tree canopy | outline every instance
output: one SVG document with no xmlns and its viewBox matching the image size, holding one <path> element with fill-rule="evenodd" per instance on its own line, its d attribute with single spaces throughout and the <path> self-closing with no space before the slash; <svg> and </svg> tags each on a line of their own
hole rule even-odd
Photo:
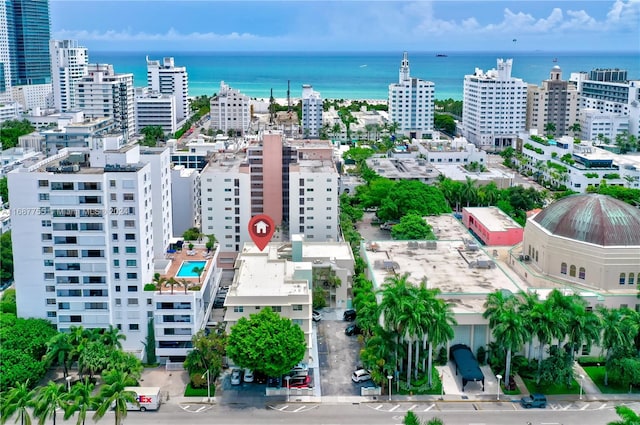
<svg viewBox="0 0 640 425">
<path fill-rule="evenodd" d="M 4 282 L 9 280 L 13 278 L 13 256 L 12 251 L 11 230 L 0 235 L 0 281 Z"/>
<path fill-rule="evenodd" d="M 307 348 L 303 331 L 298 325 L 293 323 L 290 319 L 282 317 L 267 307 L 258 313 L 250 315 L 249 319 L 242 317 L 231 329 L 227 347 L 227 353 L 238 366 L 260 372 L 270 376 L 279 376 L 288 372 L 303 359 Z"/>
<path fill-rule="evenodd" d="M 402 240 L 435 240 L 436 238 L 432 231 L 431 226 L 418 214 L 411 212 L 401 218 L 399 223 L 393 226 L 391 231 L 393 239 Z"/>
<path fill-rule="evenodd" d="M 23 120 L 10 120 L 0 123 L 0 140 L 3 150 L 17 146 L 19 137 L 31 133 L 36 130 L 27 119 Z"/>
<path fill-rule="evenodd" d="M 380 219 L 385 220 L 398 220 L 409 212 L 414 212 L 422 216 L 435 215 L 452 212 L 446 201 L 441 191 L 437 188 L 433 186 L 429 186 L 421 182 L 413 180 L 402 180 L 397 182 L 393 185 L 392 189 L 382 201 L 377 214 Z"/>
</svg>

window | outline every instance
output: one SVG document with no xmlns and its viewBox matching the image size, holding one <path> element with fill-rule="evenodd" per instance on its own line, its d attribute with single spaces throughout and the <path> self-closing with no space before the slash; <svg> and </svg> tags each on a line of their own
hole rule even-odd
<svg viewBox="0 0 640 425">
<path fill-rule="evenodd" d="M 132 193 L 124 193 L 123 196 L 123 200 L 126 201 L 134 201 L 134 194 Z"/>
<path fill-rule="evenodd" d="M 138 299 L 136 298 L 128 298 L 127 301 L 127 305 L 130 306 L 138 306 Z"/>
<path fill-rule="evenodd" d="M 136 235 L 134 234 L 129 233 L 125 234 L 125 240 L 130 241 L 135 241 L 136 239 Z"/>
<path fill-rule="evenodd" d="M 575 277 L 576 275 L 576 267 L 575 265 L 571 265 L 570 268 L 569 274 L 571 277 Z"/>
<path fill-rule="evenodd" d="M 629 273 L 628 278 L 628 283 L 629 285 L 633 285 L 635 283 L 634 281 L 635 277 L 634 273 Z"/>
<path fill-rule="evenodd" d="M 140 330 L 139 329 L 139 325 L 137 324 L 129 324 L 129 330 L 134 331 Z"/>
<path fill-rule="evenodd" d="M 579 269 L 578 278 L 584 280 L 585 278 L 585 269 L 584 267 L 580 267 Z"/>
<path fill-rule="evenodd" d="M 137 273 L 127 273 L 126 276 L 127 274 L 127 279 L 137 279 Z"/>
<path fill-rule="evenodd" d="M 48 187 L 49 185 L 49 181 L 47 180 L 38 180 L 38 187 Z"/>
<path fill-rule="evenodd" d="M 116 298 L 115 301 L 115 305 L 117 306 L 121 306 L 121 300 L 120 298 Z"/>
<path fill-rule="evenodd" d="M 302 305 L 293 305 L 292 307 L 293 311 L 302 311 Z"/>
<path fill-rule="evenodd" d="M 113 262 L 114 267 L 119 267 L 120 265 L 120 261 L 118 259 L 114 259 Z"/>
<path fill-rule="evenodd" d="M 282 309 L 281 306 L 272 306 L 272 311 L 278 313 L 280 313 Z"/>
<path fill-rule="evenodd" d="M 234 306 L 234 307 L 233 311 L 237 313 L 242 313 L 243 311 L 243 306 Z"/>
<path fill-rule="evenodd" d="M 49 194 L 47 193 L 40 193 L 39 195 L 39 199 L 40 201 L 44 201 L 49 200 Z"/>
<path fill-rule="evenodd" d="M 626 282 L 626 277 L 625 273 L 620 273 L 619 280 L 619 284 L 624 285 Z"/>
<path fill-rule="evenodd" d="M 138 292 L 138 287 L 136 286 L 131 285 L 127 287 L 129 293 L 130 292 Z"/>
<path fill-rule="evenodd" d="M 562 274 L 566 275 L 567 273 L 567 264 L 563 262 L 561 265 L 561 271 L 560 269 L 561 274 Z"/>
<path fill-rule="evenodd" d="M 126 260 L 126 266 L 129 267 L 136 267 L 137 265 L 137 264 L 136 260 L 128 260 L 130 259 Z"/>
<path fill-rule="evenodd" d="M 136 252 L 136 247 L 127 246 L 126 248 L 125 246 L 125 252 L 128 254 L 135 254 Z"/>
</svg>

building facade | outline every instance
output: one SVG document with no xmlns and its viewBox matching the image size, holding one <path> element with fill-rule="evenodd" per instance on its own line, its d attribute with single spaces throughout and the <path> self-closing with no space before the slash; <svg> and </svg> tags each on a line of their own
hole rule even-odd
<svg viewBox="0 0 640 425">
<path fill-rule="evenodd" d="M 53 99 L 53 106 L 57 111 L 66 112 L 76 109 L 75 94 L 75 83 L 86 76 L 88 71 L 88 48 L 79 46 L 77 41 L 73 40 L 50 40 L 50 46 L 52 77 Z"/>
<path fill-rule="evenodd" d="M 156 92 L 151 92 L 146 88 L 136 88 L 135 103 L 135 113 L 136 133 L 140 133 L 141 129 L 150 126 L 160 126 L 165 134 L 174 134 L 178 129 L 178 125 L 176 101 L 176 97 L 172 95 L 163 94 Z"/>
<path fill-rule="evenodd" d="M 410 70 L 408 57 L 408 53 L 404 52 L 400 67 L 398 83 L 390 84 L 388 101 L 389 107 L 389 120 L 393 123 L 398 123 L 398 131 L 410 138 L 422 138 L 424 133 L 432 131 L 434 122 L 434 102 L 435 90 L 433 82 L 423 80 L 410 76 Z"/>
<path fill-rule="evenodd" d="M 574 126 L 578 121 L 579 100 L 577 88 L 575 83 L 562 79 L 562 72 L 560 67 L 556 65 L 551 71 L 549 79 L 544 81 L 541 86 L 529 85 L 527 96 L 527 129 L 537 129 L 539 134 L 552 134 L 555 138 L 570 134 L 580 136 L 580 131 Z"/>
<path fill-rule="evenodd" d="M 462 211 L 462 222 L 484 245 L 491 246 L 511 246 L 522 242 L 523 236 L 523 227 L 521 226 L 505 213 L 497 207 L 465 207 Z"/>
<path fill-rule="evenodd" d="M 302 126 L 303 138 L 318 138 L 320 134 L 320 128 L 322 127 L 323 101 L 319 92 L 314 91 L 311 85 L 302 85 Z"/>
<path fill-rule="evenodd" d="M 221 130 L 226 134 L 232 133 L 243 135 L 249 128 L 251 119 L 250 106 L 250 98 L 237 90 L 230 87 L 221 80 L 220 89 L 217 95 L 212 97 L 210 103 L 210 128 Z"/>
<path fill-rule="evenodd" d="M 464 77 L 462 131 L 464 137 L 481 149 L 489 151 L 499 151 L 512 145 L 518 134 L 525 130 L 526 122 L 527 96 L 527 85 L 522 79 L 511 77 L 512 59 L 497 59 L 497 68 L 484 72 L 477 67 L 475 73 Z"/>
<path fill-rule="evenodd" d="M 186 67 L 177 67 L 175 66 L 173 57 L 164 57 L 161 63 L 159 60 L 150 60 L 147 56 L 147 85 L 151 90 L 162 94 L 175 96 L 176 114 L 177 121 L 179 122 L 187 118 L 190 112 L 190 104 L 188 96 L 188 75 Z"/>
<path fill-rule="evenodd" d="M 122 133 L 127 140 L 135 134 L 135 116 L 133 74 L 116 74 L 112 65 L 102 64 L 93 64 L 89 66 L 88 74 L 76 83 L 76 97 L 77 107 L 84 111 L 86 118 L 98 118 L 105 117 L 110 118 L 114 121 L 116 130 Z"/>
</svg>

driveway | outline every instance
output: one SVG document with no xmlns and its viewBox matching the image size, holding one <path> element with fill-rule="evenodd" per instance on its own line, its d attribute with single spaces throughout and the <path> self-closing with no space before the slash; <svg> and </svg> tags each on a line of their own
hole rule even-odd
<svg viewBox="0 0 640 425">
<path fill-rule="evenodd" d="M 351 375 L 359 363 L 360 344 L 357 336 L 346 336 L 344 332 L 349 323 L 341 320 L 343 310 L 330 311 L 326 308 L 323 312 L 324 319 L 318 322 L 318 351 L 320 367 L 322 396 L 349 396 L 360 395 L 360 387 L 374 386 L 371 381 L 356 384 L 351 381 Z"/>
<path fill-rule="evenodd" d="M 382 230 L 379 228 L 379 224 L 372 224 L 372 221 L 376 218 L 375 213 L 371 212 L 365 212 L 361 221 L 356 224 L 357 230 L 366 242 L 373 241 L 391 240 L 391 232 L 387 230 Z"/>
</svg>

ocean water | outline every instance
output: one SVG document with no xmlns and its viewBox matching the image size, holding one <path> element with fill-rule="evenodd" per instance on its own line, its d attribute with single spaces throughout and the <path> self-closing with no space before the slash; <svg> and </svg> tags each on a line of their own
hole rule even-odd
<svg viewBox="0 0 640 425">
<path fill-rule="evenodd" d="M 210 95 L 219 92 L 220 80 L 251 97 L 268 98 L 272 88 L 274 97 L 284 99 L 287 95 L 287 82 L 290 81 L 292 99 L 301 97 L 302 84 L 310 84 L 326 99 L 387 99 L 389 85 L 398 81 L 402 52 L 359 53 L 318 53 L 264 52 L 246 53 L 206 52 L 90 52 L 90 63 L 112 63 L 117 73 L 134 73 L 135 87 L 146 86 L 146 55 L 155 60 L 168 56 L 174 56 L 176 66 L 185 66 L 189 75 L 189 96 Z M 569 79 L 571 72 L 589 71 L 595 68 L 618 68 L 628 70 L 629 79 L 640 79 L 640 53 L 630 53 L 513 52 L 447 52 L 447 57 L 437 57 L 435 52 L 409 52 L 410 76 L 435 82 L 436 99 L 452 98 L 461 101 L 464 75 L 473 74 L 476 67 L 486 71 L 496 67 L 496 58 L 513 59 L 512 76 L 537 85 L 548 78 L 552 67 L 556 65 L 561 67 L 564 79 Z"/>
</svg>

